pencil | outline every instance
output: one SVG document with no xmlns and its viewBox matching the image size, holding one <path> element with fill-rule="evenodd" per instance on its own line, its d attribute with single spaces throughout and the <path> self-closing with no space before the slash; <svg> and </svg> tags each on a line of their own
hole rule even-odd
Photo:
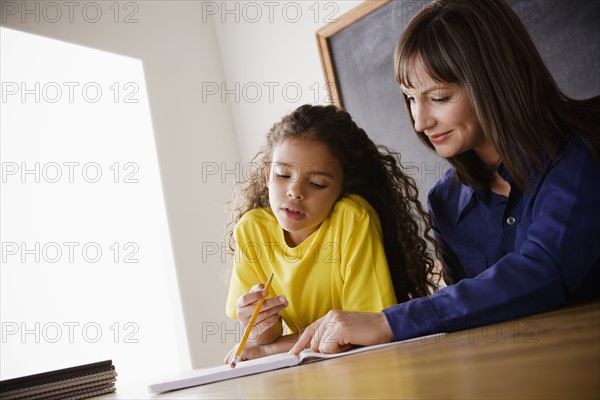
<svg viewBox="0 0 600 400">
<path fill-rule="evenodd" d="M 259 300 L 250 319 L 243 336 L 239 344 L 236 352 L 230 364 L 231 369 L 235 367 L 239 361 L 242 352 L 246 342 L 253 327 L 257 317 L 268 294 L 274 274 L 273 272 L 267 281 L 263 290 L 267 292 L 267 296 L 260 299 Z"/>
</svg>

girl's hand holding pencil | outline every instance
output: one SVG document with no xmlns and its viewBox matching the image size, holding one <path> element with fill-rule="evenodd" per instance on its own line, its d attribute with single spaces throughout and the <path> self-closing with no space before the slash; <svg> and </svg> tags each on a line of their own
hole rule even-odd
<svg viewBox="0 0 600 400">
<path fill-rule="evenodd" d="M 254 324 L 250 337 L 256 342 L 261 332 L 265 332 L 269 328 L 276 324 L 280 319 L 280 312 L 287 307 L 287 301 L 284 296 L 280 296 L 273 298 L 265 299 L 268 295 L 268 289 L 263 284 L 259 284 L 252 287 L 250 292 L 239 297 L 236 304 L 237 308 L 236 317 L 241 322 L 244 327 L 248 326 L 252 315 L 255 310 L 258 303 L 261 299 L 264 301 Z"/>
<path fill-rule="evenodd" d="M 225 360 L 233 368 L 237 362 L 243 359 L 242 354 L 246 341 L 252 338 L 251 343 L 261 345 L 271 343 L 282 335 L 280 311 L 287 307 L 287 301 L 284 296 L 280 296 L 267 300 L 267 298 L 273 276 L 272 274 L 265 285 L 260 284 L 253 287 L 250 293 L 240 296 L 237 302 L 237 311 L 236 315 L 238 319 L 245 327 L 244 334 L 239 344 L 230 351 Z"/>
</svg>

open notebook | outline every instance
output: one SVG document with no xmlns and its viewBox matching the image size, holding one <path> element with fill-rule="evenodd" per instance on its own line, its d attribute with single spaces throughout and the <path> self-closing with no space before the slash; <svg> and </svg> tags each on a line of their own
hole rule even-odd
<svg viewBox="0 0 600 400">
<path fill-rule="evenodd" d="M 415 341 L 424 341 L 430 338 L 439 336 L 444 334 L 436 334 L 407 340 L 399 342 L 395 342 L 357 348 L 346 352 L 333 354 L 325 354 L 312 351 L 308 349 L 296 356 L 285 353 L 278 354 L 254 360 L 239 362 L 235 368 L 225 365 L 203 369 L 197 369 L 162 382 L 150 385 L 148 391 L 154 393 L 158 393 L 191 387 L 264 372 L 323 360 L 345 356 L 358 353 Z"/>
</svg>

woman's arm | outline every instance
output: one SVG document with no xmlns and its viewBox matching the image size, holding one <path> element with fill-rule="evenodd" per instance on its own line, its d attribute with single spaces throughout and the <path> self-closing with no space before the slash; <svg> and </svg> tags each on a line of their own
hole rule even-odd
<svg viewBox="0 0 600 400">
<path fill-rule="evenodd" d="M 327 352 L 342 352 L 347 344 L 369 345 L 411 338 L 439 332 L 452 331 L 489 324 L 559 307 L 572 299 L 597 296 L 600 286 L 600 167 L 588 151 L 577 145 L 572 145 L 568 152 L 562 155 L 561 161 L 546 170 L 535 188 L 535 198 L 529 202 L 529 221 L 523 221 L 522 237 L 517 237 L 518 247 L 474 278 L 468 278 L 438 291 L 431 296 L 416 299 L 384 309 L 385 321 L 376 313 L 352 313 L 341 311 L 332 311 L 305 331 L 292 351 L 295 355 L 309 344 L 316 350 Z"/>
<path fill-rule="evenodd" d="M 477 276 L 465 279 L 436 293 L 428 298 L 421 298 L 387 308 L 384 312 L 396 338 L 403 339 L 443 331 L 453 331 L 493 323 L 559 307 L 574 299 L 590 297 L 598 295 L 600 256 L 600 166 L 587 149 L 577 142 L 570 142 L 561 155 L 561 159 L 545 169 L 524 202 L 523 219 L 519 225 L 514 248 Z"/>
</svg>

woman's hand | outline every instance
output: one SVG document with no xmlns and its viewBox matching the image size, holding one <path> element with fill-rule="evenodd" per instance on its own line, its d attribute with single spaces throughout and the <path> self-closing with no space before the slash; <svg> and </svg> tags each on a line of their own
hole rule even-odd
<svg viewBox="0 0 600 400">
<path fill-rule="evenodd" d="M 349 311 L 331 310 L 323 317 L 312 324 L 304 331 L 289 353 L 296 355 L 309 346 L 313 351 L 324 353 L 337 353 L 346 351 L 354 345 L 367 346 L 385 343 L 394 341 L 394 337 L 384 313 L 353 312 Z"/>
</svg>

